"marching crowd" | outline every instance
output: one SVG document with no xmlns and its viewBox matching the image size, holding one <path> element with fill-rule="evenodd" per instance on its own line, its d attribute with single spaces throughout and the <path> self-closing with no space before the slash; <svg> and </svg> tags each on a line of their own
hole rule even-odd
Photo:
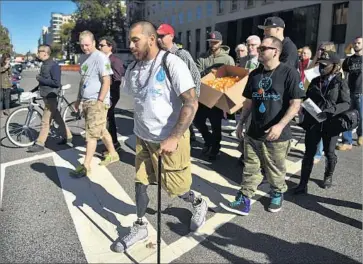
<svg viewBox="0 0 363 264">
<path fill-rule="evenodd" d="M 251 199 L 265 177 L 271 187 L 269 212 L 278 212 L 282 207 L 284 194 L 288 189 L 285 181 L 286 169 L 285 162 L 290 149 L 292 136 L 290 122 L 298 116 L 299 124 L 305 131 L 305 152 L 302 163 L 300 184 L 293 190 L 295 194 L 308 193 L 308 181 L 314 165 L 325 154 L 326 164 L 322 188 L 332 188 L 334 171 L 337 164 L 336 150 L 351 150 L 353 144 L 352 129 L 356 127 L 358 147 L 363 145 L 362 128 L 362 36 L 355 38 L 352 44 L 354 54 L 345 58 L 343 64 L 335 49 L 334 43 L 326 42 L 321 43 L 313 59 L 310 47 L 297 48 L 290 38 L 284 35 L 285 23 L 280 17 L 268 17 L 260 28 L 264 33 L 264 39 L 254 35 L 248 37 L 245 44 L 236 46 L 237 62 L 229 55 L 230 47 L 223 45 L 222 33 L 215 31 L 208 34 L 209 50 L 194 61 L 189 52 L 174 42 L 175 31 L 171 25 L 163 24 L 156 28 L 151 22 L 141 21 L 131 25 L 129 35 L 130 49 L 135 59 L 125 70 L 120 59 L 112 53 L 116 50 L 115 42 L 109 37 L 99 38 L 97 50 L 94 35 L 88 31 L 82 32 L 79 37 L 80 47 L 84 53 L 80 60 L 81 79 L 76 107 L 84 112 L 86 124 L 86 155 L 83 163 L 70 174 L 77 179 L 91 174 L 91 161 L 96 150 L 97 140 L 101 139 L 105 145 L 104 160 L 99 164 L 103 166 L 119 161 L 122 150 L 117 138 L 114 108 L 120 97 L 120 89 L 134 97 L 134 132 L 136 136 L 135 177 L 135 197 L 137 218 L 129 234 L 119 239 L 112 248 L 121 253 L 136 243 L 148 237 L 147 223 L 144 218 L 149 200 L 147 193 L 147 186 L 158 182 L 158 156 L 162 157 L 161 187 L 172 197 L 178 197 L 194 207 L 190 228 L 193 232 L 204 224 L 208 207 L 206 201 L 191 190 L 192 178 L 190 156 L 191 141 L 195 140 L 193 125 L 197 128 L 204 140 L 203 154 L 212 161 L 216 160 L 220 152 L 222 135 L 222 120 L 227 114 L 215 106 L 210 108 L 199 102 L 201 78 L 223 65 L 239 66 L 249 70 L 248 81 L 241 95 L 245 98 L 236 129 L 236 135 L 241 143 L 243 170 L 241 187 L 232 203 L 220 205 L 226 210 L 241 215 L 248 215 L 251 209 Z M 51 58 L 51 48 L 42 44 L 38 49 L 38 58 L 44 62 L 37 78 L 39 84 L 38 88 L 45 104 L 42 127 L 39 137 L 29 151 L 36 152 L 43 150 L 49 130 L 50 119 L 54 117 L 65 138 L 59 144 L 66 144 L 72 141 L 72 135 L 58 112 L 56 99 L 61 80 L 60 68 Z M 2 89 L 6 89 L 9 66 L 8 59 L 4 54 L 1 63 L 1 75 Z M 311 101 L 322 110 L 315 115 L 301 102 Z M 317 66 L 320 74 L 309 81 L 305 72 Z M 339 135 L 342 134 L 342 145 L 337 145 Z M 210 130 L 206 123 L 208 118 L 211 125 Z"/>
</svg>

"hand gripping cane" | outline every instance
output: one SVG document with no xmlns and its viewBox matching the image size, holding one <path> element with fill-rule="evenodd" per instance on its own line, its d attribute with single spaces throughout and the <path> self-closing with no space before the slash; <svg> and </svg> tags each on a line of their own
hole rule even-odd
<svg viewBox="0 0 363 264">
<path fill-rule="evenodd" d="M 162 158 L 160 154 L 158 157 L 158 185 L 157 204 L 157 263 L 160 264 L 161 248 L 161 204 L 161 172 Z"/>
</svg>

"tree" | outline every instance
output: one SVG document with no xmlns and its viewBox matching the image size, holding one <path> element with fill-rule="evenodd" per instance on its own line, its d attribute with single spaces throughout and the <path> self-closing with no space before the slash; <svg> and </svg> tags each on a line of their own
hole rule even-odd
<svg viewBox="0 0 363 264">
<path fill-rule="evenodd" d="M 126 11 L 125 7 L 121 5 L 121 1 L 117 0 L 95 0 L 91 1 L 85 0 L 73 0 L 77 6 L 77 10 L 74 17 L 76 22 L 71 35 L 71 42 L 78 52 L 80 52 L 78 40 L 80 32 L 87 30 L 91 31 L 95 35 L 96 40 L 104 36 L 112 36 L 117 43 L 121 43 L 121 45 L 125 45 L 126 41 L 126 32 L 125 28 L 126 22 Z"/>
<path fill-rule="evenodd" d="M 51 46 L 52 53 L 53 57 L 60 59 L 62 59 L 62 45 L 59 43 L 53 43 Z"/>
<path fill-rule="evenodd" d="M 61 42 L 64 48 L 66 49 L 67 53 L 67 59 L 70 59 L 70 54 L 74 48 L 71 42 L 72 32 L 75 26 L 75 22 L 73 21 L 71 21 L 71 22 L 63 24 L 61 27 L 60 36 Z"/>
<path fill-rule="evenodd" d="M 13 48 L 10 41 L 9 33 L 8 29 L 0 24 L 0 54 L 7 53 L 12 53 L 12 48 Z"/>
</svg>

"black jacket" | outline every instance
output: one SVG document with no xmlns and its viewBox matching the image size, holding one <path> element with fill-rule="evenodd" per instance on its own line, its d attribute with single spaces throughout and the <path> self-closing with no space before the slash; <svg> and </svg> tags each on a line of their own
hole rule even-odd
<svg viewBox="0 0 363 264">
<path fill-rule="evenodd" d="M 54 61 L 50 58 L 49 60 L 43 61 L 38 78 L 40 95 L 43 97 L 47 97 L 48 98 L 53 97 L 53 98 L 57 97 L 58 92 L 60 87 L 61 87 L 61 70 L 59 65 Z"/>
<path fill-rule="evenodd" d="M 340 114 L 350 109 L 350 92 L 348 87 L 346 83 L 342 78 L 342 74 L 338 73 L 330 82 L 326 88 L 320 88 L 320 84 L 324 83 L 320 76 L 313 79 L 310 84 L 307 90 L 306 95 L 306 99 L 309 98 L 324 112 L 327 113 L 327 120 L 322 123 L 330 122 L 331 118 Z M 302 127 L 306 129 L 310 128 L 314 125 L 318 123 L 314 117 L 304 110 L 304 119 L 302 123 Z"/>
</svg>

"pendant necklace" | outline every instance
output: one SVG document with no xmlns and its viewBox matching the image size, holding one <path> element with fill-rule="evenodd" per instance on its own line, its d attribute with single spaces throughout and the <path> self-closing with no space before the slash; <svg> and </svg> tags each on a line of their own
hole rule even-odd
<svg viewBox="0 0 363 264">
<path fill-rule="evenodd" d="M 272 84 L 272 77 L 277 67 L 271 72 L 272 73 L 268 76 L 264 76 L 264 71 L 266 70 L 262 69 L 261 75 L 262 73 L 262 77 L 259 82 L 258 86 L 258 94 L 262 95 L 263 98 L 265 93 L 265 92 L 269 90 L 271 88 Z"/>
<path fill-rule="evenodd" d="M 148 84 L 150 79 L 153 72 L 154 67 L 158 56 L 160 52 L 160 50 L 159 50 L 155 58 L 154 58 L 151 66 L 148 73 L 148 76 L 144 84 L 142 85 L 140 81 L 141 73 L 141 68 L 143 67 L 144 61 L 142 61 L 140 66 L 138 70 L 138 72 L 136 78 L 136 84 L 138 89 L 144 89 Z"/>
</svg>

